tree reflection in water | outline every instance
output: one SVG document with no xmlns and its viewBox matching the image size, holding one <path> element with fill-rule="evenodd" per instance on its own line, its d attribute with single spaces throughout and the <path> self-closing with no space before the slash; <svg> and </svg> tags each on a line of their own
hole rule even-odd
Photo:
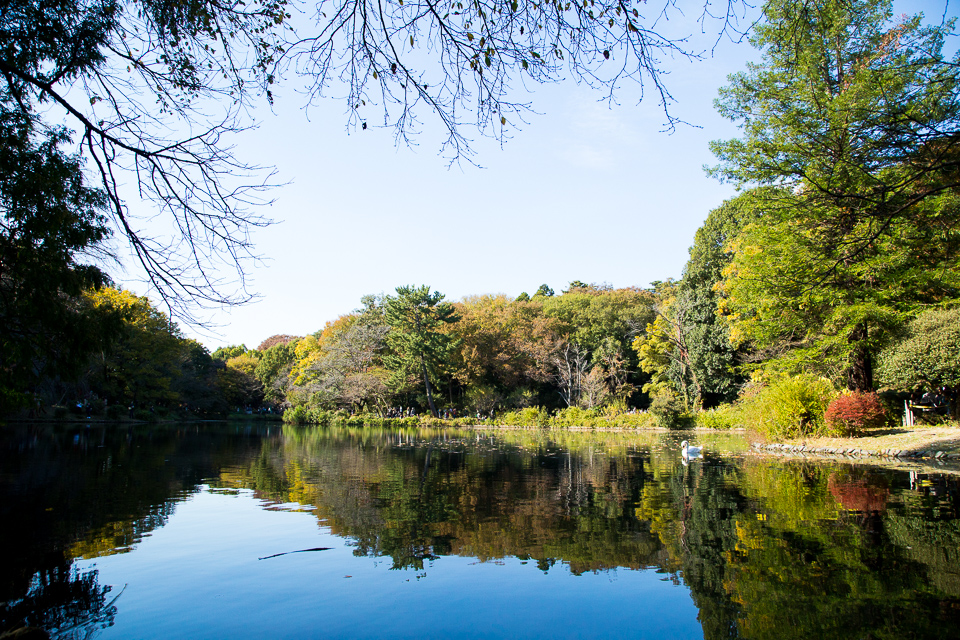
<svg viewBox="0 0 960 640">
<path fill-rule="evenodd" d="M 58 562 L 37 572 L 33 577 L 28 591 L 23 597 L 0 605 L 0 628 L 5 632 L 23 627 L 30 627 L 44 630 L 53 638 L 68 640 L 90 637 L 98 630 L 112 625 L 117 611 L 115 603 L 120 594 L 108 600 L 112 587 L 98 584 L 98 570 L 79 571 L 61 557 Z"/>
</svg>

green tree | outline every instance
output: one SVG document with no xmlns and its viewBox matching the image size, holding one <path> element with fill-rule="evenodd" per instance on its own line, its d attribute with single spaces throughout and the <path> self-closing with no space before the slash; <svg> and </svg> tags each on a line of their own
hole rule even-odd
<svg viewBox="0 0 960 640">
<path fill-rule="evenodd" d="M 262 350 L 262 354 L 254 373 L 264 388 L 267 399 L 273 402 L 283 402 L 285 396 L 289 375 L 296 357 L 295 349 L 296 339 L 286 342 L 278 342 Z"/>
<path fill-rule="evenodd" d="M 213 358 L 225 362 L 230 359 L 244 354 L 249 351 L 244 343 L 240 345 L 230 345 L 217 348 L 212 355 Z"/>
<path fill-rule="evenodd" d="M 223 369 L 203 345 L 194 340 L 186 340 L 181 343 L 182 352 L 179 373 L 174 382 L 173 388 L 188 411 L 202 415 L 221 414 L 228 408 L 220 387 L 218 373 Z"/>
<path fill-rule="evenodd" d="M 84 288 L 106 284 L 108 278 L 97 268 L 84 262 L 99 250 L 109 234 L 103 212 L 106 198 L 101 191 L 88 187 L 80 170 L 80 159 L 62 151 L 71 139 L 64 128 L 38 131 L 35 121 L 2 110 L 3 95 L 0 91 L 0 327 L 0 409 L 24 402 L 27 393 L 44 377 L 77 375 L 95 346 L 98 321 L 80 295 Z"/>
<path fill-rule="evenodd" d="M 751 36 L 751 44 L 762 51 L 762 61 L 731 77 L 716 104 L 721 114 L 741 125 L 743 137 L 710 145 L 720 161 L 713 174 L 744 185 L 766 185 L 752 194 L 758 215 L 741 235 L 725 287 L 735 335 L 783 358 L 787 369 L 817 368 L 857 389 L 872 388 L 872 357 L 889 333 L 913 307 L 954 298 L 960 293 L 957 265 L 960 254 L 960 207 L 955 194 L 960 183 L 960 99 L 960 58 L 946 60 L 941 47 L 954 22 L 934 27 L 922 27 L 920 15 L 893 23 L 890 0 L 771 0 L 764 5 L 765 20 Z"/>
<path fill-rule="evenodd" d="M 674 281 L 655 282 L 656 301 L 653 307 L 656 315 L 647 325 L 643 333 L 634 339 L 632 349 L 637 353 L 639 367 L 651 377 L 642 390 L 654 399 L 659 399 L 656 405 L 673 404 L 672 398 L 678 395 L 683 399 L 683 409 L 687 411 L 701 408 L 703 393 L 703 384 L 691 364 L 691 342 L 688 330 L 688 315 L 689 305 L 679 298 L 680 284 Z"/>
<path fill-rule="evenodd" d="M 543 283 L 537 290 L 534 295 L 534 297 L 553 297 L 555 294 L 554 290 L 547 285 Z"/>
<path fill-rule="evenodd" d="M 234 407 L 259 407 L 265 395 L 264 386 L 255 375 L 259 360 L 248 352 L 228 359 L 223 368 L 218 371 L 218 385 L 221 393 L 228 404 Z"/>
<path fill-rule="evenodd" d="M 430 410 L 433 416 L 438 415 L 433 396 L 431 377 L 436 377 L 438 367 L 446 363 L 453 345 L 450 336 L 441 330 L 443 325 L 455 322 L 459 319 L 452 304 L 443 302 L 445 296 L 438 292 L 431 292 L 429 286 L 424 285 L 419 287 L 409 286 L 398 287 L 396 297 L 388 296 L 384 302 L 384 313 L 386 322 L 391 329 L 386 338 L 390 352 L 384 356 L 385 365 L 393 374 L 393 383 L 398 386 L 405 384 L 412 374 L 419 376 L 423 382 Z"/>
<path fill-rule="evenodd" d="M 164 314 L 153 307 L 147 298 L 136 296 L 128 291 L 106 288 L 86 294 L 94 307 L 104 313 L 116 314 L 123 322 L 116 336 L 92 360 L 90 376 L 93 387 L 112 403 L 133 403 L 138 407 L 171 405 L 180 399 L 174 384 L 181 374 L 185 342 L 177 325 Z"/>
<path fill-rule="evenodd" d="M 264 356 L 264 352 L 246 349 L 245 345 L 220 348 L 213 354 L 216 358 L 218 353 L 224 357 L 224 366 L 218 372 L 218 385 L 222 395 L 228 404 L 237 407 L 259 407 L 265 396 L 266 392 L 265 385 L 257 375 L 258 368 Z"/>
<path fill-rule="evenodd" d="M 544 314 L 559 323 L 558 330 L 562 333 L 569 334 L 571 340 L 580 344 L 592 353 L 597 353 L 608 338 L 613 337 L 622 351 L 627 348 L 632 337 L 654 317 L 652 309 L 654 297 L 650 292 L 635 288 L 601 289 L 586 288 L 573 290 L 567 293 L 542 300 Z"/>
<path fill-rule="evenodd" d="M 577 290 L 588 290 L 595 289 L 596 287 L 583 282 L 579 280 L 575 280 L 570 282 L 567 288 L 563 293 L 568 293 L 573 292 Z"/>
<path fill-rule="evenodd" d="M 627 403 L 634 390 L 641 382 L 636 371 L 637 360 L 630 348 L 631 341 L 652 319 L 653 296 L 650 292 L 636 288 L 613 289 L 609 286 L 586 285 L 573 288 L 559 296 L 535 296 L 530 304 L 542 310 L 542 314 L 550 323 L 548 332 L 553 334 L 548 341 L 541 341 L 542 345 L 550 347 L 550 354 L 540 360 L 552 363 L 556 385 L 550 395 L 556 391 L 567 405 L 577 404 L 580 392 L 580 382 L 592 366 L 600 366 L 613 398 L 622 403 Z"/>
<path fill-rule="evenodd" d="M 960 309 L 932 310 L 922 313 L 907 326 L 904 336 L 886 347 L 879 355 L 877 374 L 879 383 L 885 387 L 905 392 L 925 391 L 938 392 L 944 387 L 952 400 L 954 417 L 960 417 L 960 405 L 957 401 L 960 396 Z"/>
<path fill-rule="evenodd" d="M 682 319 L 681 331 L 685 337 L 687 360 L 692 375 L 699 383 L 699 393 L 694 404 L 709 407 L 725 401 L 732 401 L 737 395 L 739 378 L 735 371 L 738 354 L 730 339 L 730 326 L 718 316 L 719 297 L 716 287 L 723 279 L 723 271 L 733 258 L 733 242 L 749 218 L 751 211 L 748 194 L 731 200 L 710 212 L 705 222 L 697 231 L 677 294 L 678 317 Z"/>
</svg>

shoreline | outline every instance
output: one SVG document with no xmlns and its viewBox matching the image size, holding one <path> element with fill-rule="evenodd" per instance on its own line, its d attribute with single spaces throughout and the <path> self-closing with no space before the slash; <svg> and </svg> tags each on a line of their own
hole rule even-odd
<svg viewBox="0 0 960 640">
<path fill-rule="evenodd" d="M 960 475 L 960 454 L 946 454 L 940 457 L 925 455 L 905 456 L 881 455 L 874 452 L 850 453 L 833 453 L 819 449 L 800 450 L 789 448 L 789 445 L 765 445 L 761 443 L 753 443 L 746 455 L 758 459 L 772 459 L 784 463 L 798 461 L 817 463 L 834 462 L 911 472 L 932 473 L 941 473 L 951 475 Z M 767 449 L 771 446 L 778 447 L 773 449 Z"/>
<path fill-rule="evenodd" d="M 887 466 L 932 467 L 946 469 L 947 465 L 960 470 L 960 427 L 948 426 L 904 427 L 877 430 L 855 438 L 806 438 L 774 443 L 750 442 L 750 453 L 755 456 L 797 459 L 818 459 L 835 460 Z"/>
<path fill-rule="evenodd" d="M 873 431 L 858 437 L 810 437 L 774 442 L 751 440 L 749 450 L 756 455 L 776 455 L 791 454 L 811 457 L 815 455 L 852 458 L 879 458 L 909 460 L 927 459 L 960 461 L 960 424 L 934 426 L 887 428 Z M 444 425 L 430 425 L 441 428 L 498 431 L 555 431 L 638 434 L 663 433 L 691 433 L 714 434 L 749 432 L 747 428 L 716 429 L 697 427 L 676 429 L 664 427 L 578 426 L 507 425 L 473 424 Z M 127 418 L 116 420 L 101 417 L 77 418 L 73 416 L 58 420 L 54 418 L 8 418 L 2 422 L 25 424 L 36 423 L 70 425 L 87 424 L 110 425 L 241 422 L 281 422 L 280 416 L 250 416 L 233 414 L 222 418 L 161 418 L 154 420 L 142 420 Z M 422 425 L 409 425 L 414 428 Z"/>
<path fill-rule="evenodd" d="M 510 431 L 515 430 L 528 430 L 588 432 L 609 433 L 633 433 L 637 434 L 654 433 L 743 433 L 747 431 L 745 428 L 713 429 L 696 427 L 692 428 L 674 429 L 663 427 L 649 427 L 639 428 L 615 427 L 556 426 L 558 427 L 543 426 L 482 425 L 473 425 L 467 426 L 461 425 L 453 428 L 498 430 Z"/>
</svg>

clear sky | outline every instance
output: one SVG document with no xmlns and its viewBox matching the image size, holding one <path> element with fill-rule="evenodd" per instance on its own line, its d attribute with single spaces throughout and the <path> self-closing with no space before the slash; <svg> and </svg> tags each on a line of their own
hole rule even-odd
<svg viewBox="0 0 960 640">
<path fill-rule="evenodd" d="M 463 163 L 449 167 L 439 152 L 438 132 L 429 118 L 415 148 L 396 144 L 392 129 L 346 130 L 345 104 L 332 98 L 304 112 L 302 96 L 281 86 L 274 109 L 255 113 L 261 125 L 235 141 L 241 159 L 277 167 L 279 180 L 290 183 L 272 192 L 275 202 L 265 213 L 279 223 L 254 235 L 257 251 L 267 260 L 252 271 L 253 289 L 262 295 L 258 303 L 211 313 L 218 335 L 184 326 L 184 331 L 210 347 L 243 343 L 252 348 L 271 334 L 307 334 L 322 328 L 324 323 L 358 307 L 363 294 L 391 293 L 400 284 L 427 284 L 454 300 L 476 294 L 533 292 L 544 282 L 559 293 L 571 280 L 647 287 L 651 281 L 680 277 L 695 232 L 712 209 L 734 194 L 733 188 L 708 177 L 701 167 L 714 161 L 707 147 L 709 140 L 735 137 L 738 129 L 715 114 L 712 103 L 727 76 L 758 55 L 748 45 L 722 41 L 705 61 L 664 60 L 668 85 L 676 100 L 671 113 L 695 126 L 680 125 L 673 133 L 662 133 L 664 115 L 651 97 L 637 105 L 637 92 L 626 86 L 616 106 L 599 101 L 602 96 L 572 82 L 540 87 L 528 97 L 537 112 L 503 145 L 471 132 L 479 168 Z M 944 3 L 898 2 L 896 10 L 940 17 Z M 701 36 L 694 21 L 682 26 L 694 36 L 693 48 L 710 49 L 716 35 Z"/>
</svg>

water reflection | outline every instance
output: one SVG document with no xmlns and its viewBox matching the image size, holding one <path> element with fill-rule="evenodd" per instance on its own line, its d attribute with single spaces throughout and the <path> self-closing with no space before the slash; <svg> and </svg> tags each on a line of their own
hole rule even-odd
<svg viewBox="0 0 960 640">
<path fill-rule="evenodd" d="M 117 611 L 115 604 L 117 596 L 107 601 L 112 587 L 99 584 L 97 570 L 80 571 L 66 562 L 60 562 L 55 566 L 43 568 L 34 575 L 25 595 L 21 598 L 6 603 L 3 613 L 4 627 L 21 626 L 36 629 L 42 629 L 59 639 L 88 638 L 93 631 L 111 626 Z"/>
<path fill-rule="evenodd" d="M 427 577 L 446 556 L 461 556 L 487 562 L 515 558 L 552 576 L 559 564 L 574 575 L 628 568 L 654 571 L 691 591 L 705 638 L 912 638 L 938 638 L 960 620 L 960 485 L 954 476 L 875 469 L 836 462 L 769 461 L 717 452 L 738 445 L 724 440 L 706 441 L 705 458 L 683 461 L 673 437 L 517 431 L 497 433 L 268 428 L 205 425 L 174 429 L 131 430 L 34 428 L 21 433 L 5 432 L 2 452 L 3 543 L 24 553 L 4 554 L 0 632 L 25 624 L 41 626 L 64 637 L 71 629 L 109 626 L 123 601 L 97 582 L 96 570 L 80 572 L 70 562 L 129 551 L 170 518 L 178 502 L 204 484 L 220 494 L 250 489 L 267 509 L 307 511 L 326 530 L 349 543 L 357 559 L 386 558 L 392 568 Z"/>
<path fill-rule="evenodd" d="M 263 444 L 260 437 L 250 437 L 250 429 L 168 428 L 163 427 L 119 429 L 90 426 L 33 425 L 0 428 L 0 549 L 6 550 L 0 557 L 0 634 L 24 626 L 42 628 L 61 638 L 84 637 L 92 630 L 110 625 L 115 612 L 110 585 L 99 585 L 97 570 L 79 571 L 72 566 L 74 560 L 128 552 L 145 534 L 165 524 L 179 499 L 193 491 L 205 476 L 217 474 L 227 461 L 258 454 Z"/>
</svg>

